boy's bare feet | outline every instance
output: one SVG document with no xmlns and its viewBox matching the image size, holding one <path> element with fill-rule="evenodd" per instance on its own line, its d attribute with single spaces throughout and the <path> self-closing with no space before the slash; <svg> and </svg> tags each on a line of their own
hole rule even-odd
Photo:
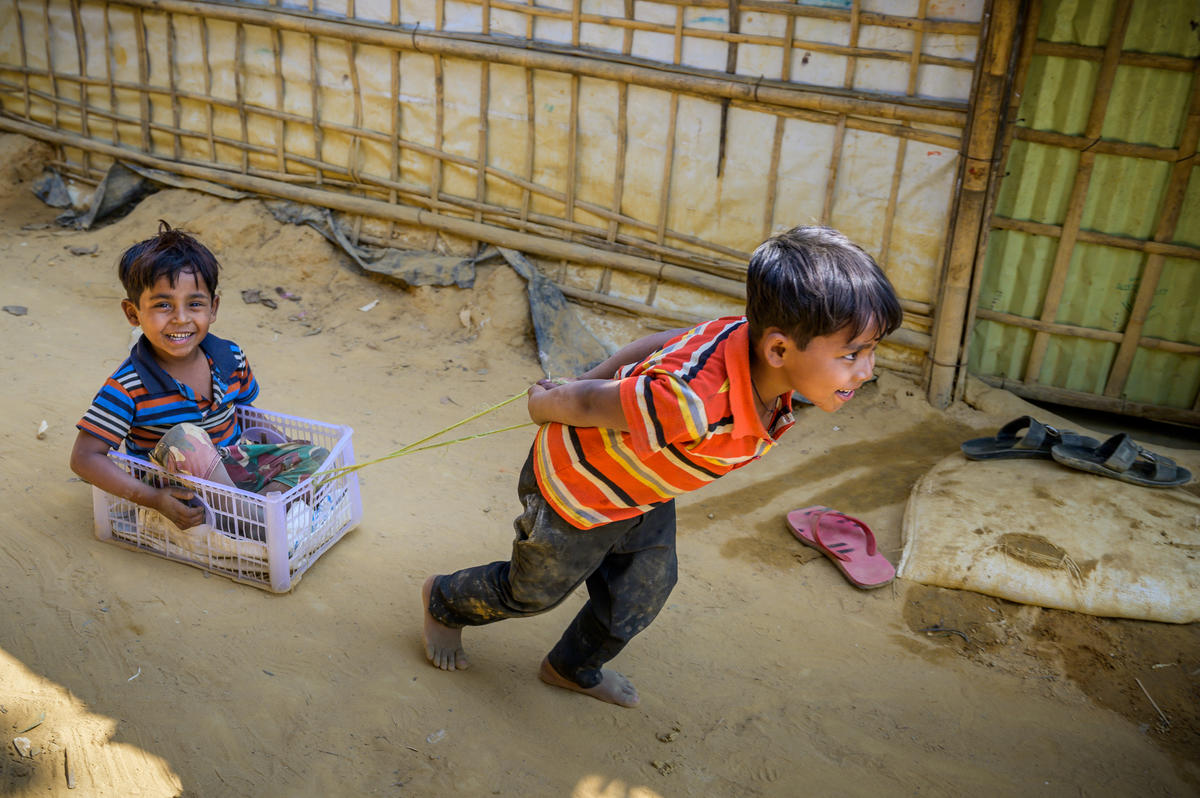
<svg viewBox="0 0 1200 798">
<path fill-rule="evenodd" d="M 626 707 L 633 707 L 639 704 L 640 698 L 634 686 L 626 677 L 615 671 L 602 668 L 602 681 L 594 687 L 585 688 L 561 676 L 549 662 L 548 658 L 544 658 L 539 669 L 539 678 L 545 683 L 585 694 L 603 701 Z"/>
<path fill-rule="evenodd" d="M 429 611 L 430 598 L 433 582 L 436 576 L 429 576 L 422 586 L 423 614 L 423 639 L 427 657 L 434 666 L 444 670 L 466 670 L 469 666 L 469 662 L 461 643 L 461 629 L 445 626 L 432 617 Z"/>
</svg>

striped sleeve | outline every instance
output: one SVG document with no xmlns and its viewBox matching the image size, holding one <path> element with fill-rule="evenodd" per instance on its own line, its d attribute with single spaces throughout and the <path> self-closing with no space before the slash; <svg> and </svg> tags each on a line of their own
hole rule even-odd
<svg viewBox="0 0 1200 798">
<path fill-rule="evenodd" d="M 670 373 L 652 371 L 637 377 L 624 380 L 620 388 L 622 407 L 628 425 L 632 447 L 636 454 L 643 457 L 677 443 L 701 440 L 708 432 L 708 423 L 704 403 L 691 387 Z"/>
<path fill-rule="evenodd" d="M 134 416 L 135 402 L 122 378 L 136 380 L 136 374 L 130 369 L 122 369 L 108 379 L 97 394 L 81 420 L 77 423 L 77 428 L 106 442 L 113 448 L 118 448 L 129 434 Z"/>
<path fill-rule="evenodd" d="M 248 361 L 242 349 L 236 344 L 232 344 L 236 362 L 236 366 L 233 376 L 233 381 L 230 387 L 230 397 L 236 404 L 245 405 L 251 405 L 259 394 L 259 386 Z"/>
</svg>

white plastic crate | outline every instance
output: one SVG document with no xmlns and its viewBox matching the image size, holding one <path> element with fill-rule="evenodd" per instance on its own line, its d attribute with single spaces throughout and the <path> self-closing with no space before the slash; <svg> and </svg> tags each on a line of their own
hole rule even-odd
<svg viewBox="0 0 1200 798">
<path fill-rule="evenodd" d="M 108 457 L 137 479 L 158 485 L 181 484 L 194 491 L 209 509 L 209 523 L 182 531 L 160 513 L 115 496 L 93 486 L 95 534 L 101 540 L 183 562 L 226 577 L 278 593 L 289 591 L 316 560 L 361 520 L 362 509 L 356 472 L 345 473 L 315 488 L 310 477 L 287 492 L 260 495 L 185 475 L 169 474 L 155 464 L 114 450 Z M 244 431 L 258 427 L 275 428 L 288 440 L 306 440 L 331 452 L 317 473 L 353 464 L 352 429 L 251 407 L 238 407 L 237 414 Z"/>
</svg>

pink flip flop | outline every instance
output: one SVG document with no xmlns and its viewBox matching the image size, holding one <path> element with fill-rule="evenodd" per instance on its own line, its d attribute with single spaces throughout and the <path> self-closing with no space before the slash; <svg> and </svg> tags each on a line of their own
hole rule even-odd
<svg viewBox="0 0 1200 798">
<path fill-rule="evenodd" d="M 877 552 L 875 538 L 869 527 L 859 520 L 824 506 L 812 506 L 787 513 L 787 522 L 793 533 L 801 542 L 822 552 L 840 569 L 850 583 L 862 589 L 874 589 L 890 583 L 895 577 L 895 569 L 885 557 Z"/>
</svg>

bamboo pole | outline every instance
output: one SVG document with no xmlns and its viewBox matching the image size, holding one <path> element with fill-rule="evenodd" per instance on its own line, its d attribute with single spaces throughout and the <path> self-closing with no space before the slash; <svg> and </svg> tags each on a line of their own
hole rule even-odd
<svg viewBox="0 0 1200 798">
<path fill-rule="evenodd" d="M 42 0 L 42 12 L 45 35 L 44 48 L 52 95 L 58 96 L 57 73 L 53 56 L 52 43 L 53 39 L 50 33 L 52 29 L 50 20 L 49 7 L 50 0 Z M 53 126 L 59 127 L 58 105 L 53 107 Z"/>
<path fill-rule="evenodd" d="M 250 143 L 248 120 L 245 107 L 245 26 L 239 23 L 235 28 L 234 47 L 235 70 L 234 79 L 235 94 L 241 139 L 243 146 L 239 148 L 241 153 L 241 172 L 247 173 L 250 165 L 248 148 Z"/>
<path fill-rule="evenodd" d="M 835 43 L 814 40 L 797 42 L 804 50 L 842 56 L 906 62 L 910 54 L 906 51 L 841 45 Z M 751 44 L 773 47 L 780 47 L 780 41 L 775 36 L 698 28 L 691 28 L 686 32 L 689 38 L 728 44 Z M 629 29 L 641 32 L 669 35 L 672 31 L 664 24 L 641 20 L 633 20 L 596 14 L 581 16 L 582 22 Z M 494 7 L 529 14 L 541 18 L 567 21 L 572 18 L 568 11 L 547 6 L 537 6 L 532 10 L 511 0 L 497 0 Z M 974 66 L 970 60 L 921 53 L 921 64 L 969 70 Z M 777 15 L 781 13 L 790 16 L 789 7 L 780 3 L 769 10 Z M 682 3 L 666 3 L 661 5 L 695 8 L 696 4 Z M 710 6 L 719 9 L 727 4 Z M 764 10 L 760 4 L 757 9 Z"/>
<path fill-rule="evenodd" d="M 983 308 L 976 310 L 976 318 L 984 320 L 1050 334 L 1114 343 L 1119 343 L 1125 338 L 1121 332 L 1041 320 Z M 1200 355 L 1200 344 L 1191 344 L 1163 339 L 1147 337 L 1140 339 L 1140 346 L 1144 348 L 1184 355 Z"/>
<path fill-rule="evenodd" d="M 175 15 L 167 14 L 165 23 L 167 35 L 166 39 L 167 57 L 168 86 L 170 93 L 171 116 L 173 125 L 177 129 L 182 129 L 182 113 L 175 70 L 177 59 L 177 38 L 175 26 Z M 182 137 L 177 133 L 172 135 L 172 150 L 174 160 L 182 159 Z M 82 132 L 85 137 L 89 137 L 86 130 Z"/>
<path fill-rule="evenodd" d="M 71 0 L 70 7 L 77 54 L 79 61 L 79 74 L 82 76 L 87 74 L 87 45 L 80 13 L 79 0 Z M 86 86 L 82 82 L 78 84 L 79 96 L 79 113 L 81 134 L 86 138 L 90 137 L 89 104 Z M 84 151 L 83 156 L 85 169 L 90 167 L 90 153 Z"/>
<path fill-rule="evenodd" d="M 324 145 L 320 111 L 321 107 L 320 88 L 319 55 L 319 43 L 316 35 L 309 35 L 310 103 L 311 118 L 309 123 L 312 131 L 314 152 L 314 162 L 319 164 L 324 162 Z M 323 182 L 325 170 L 318 167 L 315 174 L 315 179 L 318 186 Z M 276 11 L 271 13 L 280 13 Z"/>
<path fill-rule="evenodd" d="M 145 89 L 149 84 L 149 58 L 147 47 L 144 16 L 141 8 L 134 8 L 134 28 L 136 39 L 139 81 L 141 88 L 138 93 L 139 97 L 141 130 L 142 138 L 142 150 L 148 153 L 153 152 L 153 147 L 149 124 L 152 116 L 149 96 Z"/>
<path fill-rule="evenodd" d="M 32 105 L 31 107 L 30 80 L 27 43 L 25 39 L 24 17 L 21 11 L 21 6 L 18 0 L 13 0 L 14 11 L 23 78 L 24 117 L 31 120 Z"/>
<path fill-rule="evenodd" d="M 487 194 L 487 169 L 489 157 L 489 130 L 491 67 L 489 63 L 483 62 L 480 67 L 480 93 L 477 132 L 476 198 L 481 204 L 486 202 Z M 481 28 L 483 35 L 490 35 L 490 0 L 483 0 L 481 11 Z M 476 212 L 475 222 L 482 222 L 482 213 Z"/>
<path fill-rule="evenodd" d="M 286 82 L 283 77 L 283 44 L 281 31 L 271 30 L 270 36 L 275 75 L 275 107 L 278 113 L 283 113 L 286 108 Z M 276 170 L 285 174 L 287 170 L 286 151 L 286 137 L 287 131 L 286 122 L 277 117 L 275 121 L 275 150 Z"/>
<path fill-rule="evenodd" d="M 959 192 L 954 213 L 934 321 L 928 400 L 936 407 L 946 407 L 952 400 L 964 342 L 967 307 L 986 198 L 990 187 L 991 161 L 995 153 L 999 131 L 999 112 L 1008 94 L 1008 75 L 1017 29 L 1019 0 L 993 0 L 986 13 L 985 37 L 975 83 L 976 87 L 959 170 Z"/>
<path fill-rule="evenodd" d="M 991 229 L 996 227 L 995 209 L 1015 130 L 1016 121 L 1020 112 L 1020 99 L 1023 95 L 1037 37 L 1042 5 L 1041 0 L 1029 0 L 1024 21 L 1017 22 L 1021 28 L 1016 35 L 1021 40 L 1005 107 L 1005 116 L 1001 123 L 1000 145 L 989 178 L 993 187 L 987 194 L 982 218 L 989 221 L 982 225 L 975 255 L 975 263 L 966 310 L 963 347 L 969 355 L 969 337 L 974 331 Z M 955 383 L 953 395 L 962 397 L 965 393 L 968 368 L 961 368 Z"/>
<path fill-rule="evenodd" d="M 1172 148 L 1101 139 L 1084 135 L 1075 135 L 1018 127 L 1015 132 L 1017 138 L 1031 142 L 1066 149 L 1091 152 L 1097 154 L 1115 155 L 1166 161 L 1174 160 L 1176 150 Z"/>
<path fill-rule="evenodd" d="M 115 116 L 119 109 L 116 89 L 114 83 L 115 79 L 113 63 L 115 58 L 115 54 L 111 39 L 110 7 L 106 4 L 103 9 L 105 46 L 106 59 L 105 59 L 107 82 L 109 93 L 110 107 L 113 113 L 112 120 L 112 142 L 119 147 L 121 143 L 120 128 Z M 27 95 L 26 108 L 26 118 L 29 118 L 28 87 L 28 80 L 26 80 L 26 91 Z"/>
<path fill-rule="evenodd" d="M 390 67 L 390 98 L 393 108 L 390 121 L 389 179 L 394 183 L 398 183 L 401 177 L 400 166 L 402 155 L 399 145 L 400 134 L 403 120 L 401 114 L 401 88 L 400 51 L 392 49 L 389 53 Z M 391 0 L 390 9 L 390 21 L 393 26 L 398 26 L 400 21 L 400 0 Z M 387 220 L 387 236 L 389 240 L 395 236 L 396 224 L 394 220 Z M 398 198 L 395 188 L 390 188 L 388 198 L 390 203 L 395 204 Z"/>
<path fill-rule="evenodd" d="M 1053 263 L 1040 317 L 1043 321 L 1052 321 L 1056 318 L 1065 288 L 1096 156 L 1095 150 L 1086 150 L 1081 153 Z M 1099 140 L 1118 64 L 1118 59 L 1130 16 L 1132 0 L 1118 0 L 1106 49 L 1106 53 L 1096 84 L 1088 120 L 1085 126 L 1085 136 Z M 1040 382 L 1040 374 L 1049 343 L 1049 335 L 1039 331 L 1033 339 L 1023 378 L 1026 383 Z"/>
<path fill-rule="evenodd" d="M 1193 162 L 1200 136 L 1200 59 L 1196 60 L 1197 67 L 1193 75 L 1192 92 L 1176 159 L 1172 167 L 1159 211 L 1159 219 L 1153 236 L 1156 241 L 1166 241 L 1174 237 L 1190 179 L 1194 171 Z M 1105 396 L 1119 396 L 1124 389 L 1161 277 L 1165 258 L 1160 254 L 1153 254 L 1148 257 L 1139 281 L 1132 309 L 1104 391 Z"/>
<path fill-rule="evenodd" d="M 980 379 L 987 384 L 1035 401 L 1042 401 L 1179 424 L 1194 425 L 1200 422 L 1200 412 L 1196 409 L 1182 409 L 1129 401 L 1119 398 L 1040 385 L 1032 385 L 1000 377 L 980 375 Z"/>
<path fill-rule="evenodd" d="M 782 158 L 782 145 L 786 123 L 785 118 L 780 115 L 775 115 L 771 157 L 767 175 L 768 184 L 764 208 L 763 228 L 760 238 L 765 239 L 771 236 L 774 231 L 776 205 L 778 198 L 779 168 Z M 795 18 L 789 15 L 785 22 L 785 31 L 783 39 L 781 72 L 780 79 L 784 82 L 791 82 L 793 54 L 792 46 L 795 32 Z"/>
<path fill-rule="evenodd" d="M 205 18 L 247 23 L 318 36 L 349 39 L 360 43 L 420 52 L 430 55 L 453 56 L 606 79 L 714 99 L 722 97 L 790 107 L 954 127 L 962 127 L 966 115 L 960 103 L 906 98 L 889 101 L 874 99 L 868 92 L 848 92 L 818 87 L 800 87 L 699 69 L 637 62 L 628 64 L 614 54 L 590 53 L 586 56 L 568 54 L 530 45 L 511 46 L 441 31 L 397 30 L 376 23 L 340 21 L 294 11 L 217 3 L 195 3 L 184 0 L 119 0 L 123 5 L 184 14 L 203 14 Z"/>
<path fill-rule="evenodd" d="M 1191 72 L 1194 68 L 1194 58 L 1158 53 L 1145 53 L 1133 51 L 1123 51 L 1119 57 L 1119 65 L 1125 66 L 1160 69 L 1184 72 Z M 1038 55 L 1080 60 L 1103 61 L 1107 49 L 1103 47 L 1061 42 L 1038 41 L 1034 52 Z"/>
<path fill-rule="evenodd" d="M 201 34 L 204 69 L 204 78 L 205 96 L 212 97 L 212 83 L 213 85 L 209 41 L 209 30 L 208 21 L 199 16 L 197 20 Z M 212 102 L 205 103 L 207 142 L 209 146 L 210 161 L 217 162 L 214 120 L 214 108 Z"/>
<path fill-rule="evenodd" d="M 1087 230 L 1080 230 L 1077 235 L 1077 241 L 1139 252 L 1189 259 L 1200 259 L 1200 247 L 1158 241 L 1139 239 Z M 991 225 L 997 229 L 1012 230 L 1036 235 L 1056 238 L 1062 236 L 1062 227 L 1058 225 L 1042 223 L 996 216 Z"/>
</svg>

